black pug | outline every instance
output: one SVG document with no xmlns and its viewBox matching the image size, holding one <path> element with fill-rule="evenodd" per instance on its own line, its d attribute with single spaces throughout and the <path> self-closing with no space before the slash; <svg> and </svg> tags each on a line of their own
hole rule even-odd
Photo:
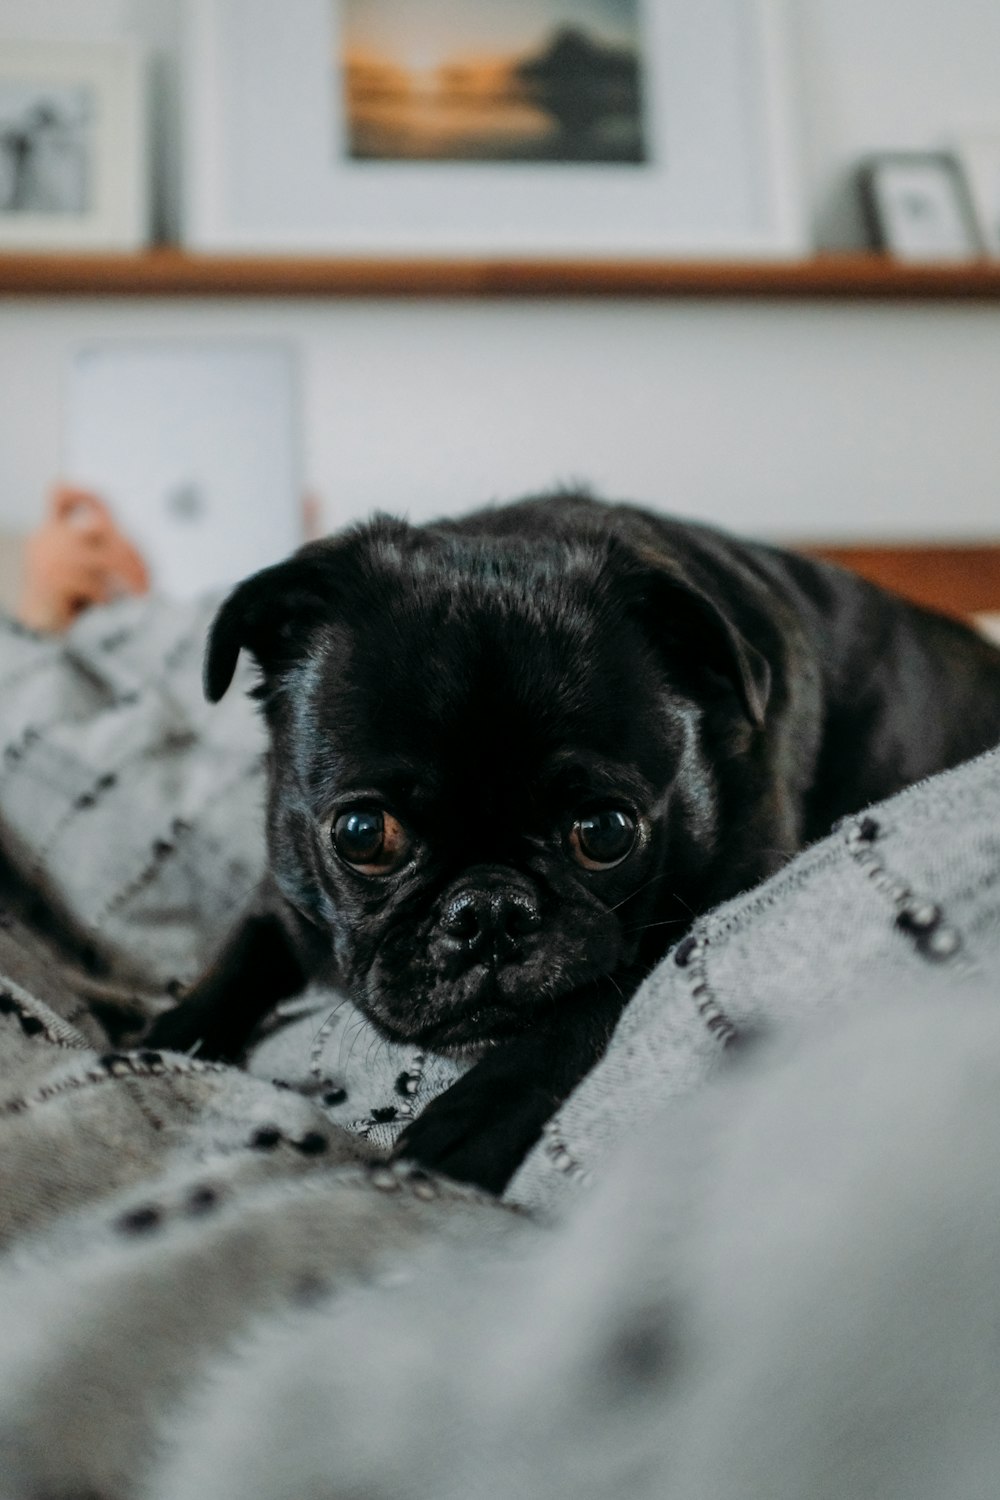
<svg viewBox="0 0 1000 1500">
<path fill-rule="evenodd" d="M 1000 652 L 962 625 L 910 605 L 837 568 L 676 519 L 561 494 L 420 527 L 385 518 L 309 546 L 237 587 L 213 623 L 204 672 L 209 699 L 223 696 L 244 648 L 260 666 L 259 697 L 272 739 L 268 825 L 271 872 L 264 891 L 213 969 L 151 1031 L 149 1043 L 234 1058 L 263 1014 L 314 976 L 341 987 L 385 1037 L 479 1060 L 404 1131 L 397 1153 L 493 1191 L 501 1191 L 552 1113 L 601 1054 L 627 998 L 698 913 L 763 879 L 842 816 L 986 749 L 1000 740 Z"/>
</svg>

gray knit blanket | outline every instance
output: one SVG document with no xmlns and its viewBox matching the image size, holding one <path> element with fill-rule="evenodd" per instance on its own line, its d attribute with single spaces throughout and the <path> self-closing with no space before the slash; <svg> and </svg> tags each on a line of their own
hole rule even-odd
<svg viewBox="0 0 1000 1500">
<path fill-rule="evenodd" d="M 1000 1234 L 1000 752 L 928 782 L 848 822 L 765 884 L 705 917 L 633 997 L 604 1059 L 553 1120 L 501 1203 L 383 1159 L 402 1124 L 457 1075 L 455 1063 L 383 1042 L 344 998 L 314 989 L 283 1010 L 244 1071 L 120 1045 L 123 992 L 149 1011 L 194 974 L 239 911 L 262 869 L 263 734 L 243 693 L 210 710 L 201 700 L 198 666 L 210 610 L 149 600 L 90 611 L 66 638 L 46 639 L 0 624 L 0 851 L 31 899 L 12 898 L 0 919 L 0 1500 L 356 1500 L 680 1496 L 680 1500 L 971 1499 L 1000 1493 Z M 80 963 L 107 978 L 107 998 L 81 999 Z"/>
</svg>

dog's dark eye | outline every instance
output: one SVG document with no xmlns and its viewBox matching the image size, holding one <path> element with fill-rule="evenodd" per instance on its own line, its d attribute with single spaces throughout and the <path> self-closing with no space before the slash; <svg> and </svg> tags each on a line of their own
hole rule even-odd
<svg viewBox="0 0 1000 1500">
<path fill-rule="evenodd" d="M 389 873 L 401 864 L 409 850 L 409 840 L 401 824 L 389 813 L 377 808 L 357 808 L 343 812 L 336 818 L 332 830 L 332 839 L 336 852 L 344 862 L 360 873 L 374 875 Z"/>
<path fill-rule="evenodd" d="M 596 811 L 577 820 L 570 829 L 569 842 L 572 855 L 580 865 L 589 870 L 605 869 L 620 863 L 633 851 L 637 833 L 637 820 L 628 812 L 613 808 Z"/>
</svg>

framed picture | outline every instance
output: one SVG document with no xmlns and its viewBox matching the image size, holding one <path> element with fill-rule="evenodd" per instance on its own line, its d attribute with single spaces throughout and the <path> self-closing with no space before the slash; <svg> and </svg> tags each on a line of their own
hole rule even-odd
<svg viewBox="0 0 1000 1500">
<path fill-rule="evenodd" d="M 805 244 L 791 161 L 778 0 L 444 0 L 195 0 L 189 0 L 187 46 L 186 239 L 199 249 L 308 251 L 380 256 L 785 256 L 802 254 Z"/>
<path fill-rule="evenodd" d="M 904 261 L 969 261 L 982 255 L 982 246 L 967 185 L 955 158 L 947 153 L 900 153 L 879 154 L 864 163 L 859 174 L 864 209 L 873 245 Z"/>
<path fill-rule="evenodd" d="M 0 41 L 0 249 L 132 249 L 147 237 L 147 133 L 141 57 L 127 44 L 79 44 Z"/>
<path fill-rule="evenodd" d="M 971 197 L 980 239 L 989 257 L 1000 258 L 1000 127 L 994 131 L 962 136 L 955 144 L 955 154 L 964 173 Z"/>
</svg>

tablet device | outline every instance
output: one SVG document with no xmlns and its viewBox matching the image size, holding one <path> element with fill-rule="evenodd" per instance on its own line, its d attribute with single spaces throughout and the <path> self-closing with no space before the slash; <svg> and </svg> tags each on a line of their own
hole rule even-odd
<svg viewBox="0 0 1000 1500">
<path fill-rule="evenodd" d="M 182 600 L 226 588 L 249 573 L 281 559 L 303 540 L 301 469 L 294 353 L 285 344 L 206 343 L 102 343 L 82 348 L 72 360 L 65 427 L 64 478 L 73 485 L 93 490 L 110 505 L 122 528 L 144 554 L 157 589 Z"/>
</svg>

